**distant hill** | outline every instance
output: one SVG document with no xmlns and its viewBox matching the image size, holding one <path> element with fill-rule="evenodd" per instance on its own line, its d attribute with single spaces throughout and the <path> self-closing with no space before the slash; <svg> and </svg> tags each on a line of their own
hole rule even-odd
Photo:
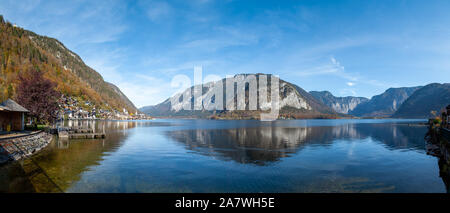
<svg viewBox="0 0 450 213">
<path fill-rule="evenodd" d="M 360 104 L 361 104 L 366 102 L 370 100 L 364 97 L 355 97 L 351 96 L 343 97 L 336 97 L 333 95 L 328 91 L 310 91 L 310 94 L 315 98 L 334 110 L 335 111 L 339 113 L 347 114 L 354 109 Z"/>
<path fill-rule="evenodd" d="M 94 104 L 97 109 L 104 109 L 122 111 L 124 107 L 130 112 L 134 113 L 137 109 L 129 99 L 114 85 L 105 81 L 100 74 L 85 64 L 79 56 L 65 47 L 62 43 L 55 39 L 39 35 L 35 33 L 13 25 L 5 20 L 0 15 L 0 67 L 1 71 L 0 76 L 0 100 L 4 100 L 8 98 L 14 98 L 15 94 L 15 89 L 19 82 L 18 76 L 28 72 L 39 71 L 44 72 L 44 76 L 57 84 L 57 90 L 68 96 L 76 97 L 82 100 L 88 101 Z"/>
<path fill-rule="evenodd" d="M 330 108 L 316 99 L 310 94 L 298 86 L 280 79 L 280 113 L 280 117 L 287 118 L 333 118 L 339 115 Z M 162 117 L 180 117 L 203 118 L 207 118 L 213 116 L 219 119 L 221 118 L 228 119 L 258 119 L 261 112 L 260 110 L 253 111 L 251 110 L 237 110 L 231 111 L 226 109 L 221 111 L 195 110 L 174 110 L 171 105 L 170 98 L 159 104 L 152 106 L 148 106 L 140 108 L 141 111 L 151 116 Z M 208 83 L 203 85 L 202 100 L 205 101 L 210 101 L 205 99 L 206 93 L 212 88 L 213 82 Z M 248 86 L 245 90 L 245 100 L 248 104 L 249 97 Z M 225 91 L 226 79 L 221 79 Z M 194 86 L 186 90 L 191 90 L 191 95 L 193 93 Z M 191 105 L 193 105 L 193 97 L 191 97 Z M 244 76 L 249 74 L 239 74 Z M 223 103 L 225 103 L 225 94 Z M 259 73 L 256 77 L 259 78 Z"/>
<path fill-rule="evenodd" d="M 349 114 L 360 117 L 389 117 L 393 115 L 396 111 L 409 96 L 413 94 L 416 90 L 421 88 L 421 86 L 416 87 L 408 87 L 394 88 L 390 88 L 383 93 L 379 95 L 373 96 L 370 100 L 360 104 L 353 109 Z"/>
<path fill-rule="evenodd" d="M 446 106 L 450 104 L 450 83 L 438 84 L 440 83 L 433 83 L 425 86 L 419 89 L 412 94 L 401 106 L 392 117 L 401 118 L 427 118 L 432 116 L 432 111 L 436 111 L 436 115 L 440 115 L 440 110 L 445 108 Z"/>
</svg>

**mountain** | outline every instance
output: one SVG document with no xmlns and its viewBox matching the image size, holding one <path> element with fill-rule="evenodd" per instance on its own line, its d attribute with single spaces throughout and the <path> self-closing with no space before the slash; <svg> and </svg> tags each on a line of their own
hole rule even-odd
<svg viewBox="0 0 450 213">
<path fill-rule="evenodd" d="M 390 88 L 383 93 L 379 95 L 373 96 L 370 100 L 360 104 L 356 106 L 353 110 L 348 113 L 351 115 L 362 117 L 388 117 L 392 116 L 395 112 L 409 96 L 413 94 L 416 90 L 422 88 L 419 86 L 417 87 L 408 87 L 394 88 Z"/>
<path fill-rule="evenodd" d="M 345 97 L 336 97 L 332 95 L 329 91 L 310 91 L 310 94 L 316 99 L 320 101 L 335 111 L 339 113 L 347 114 L 354 109 L 360 104 L 361 104 L 366 102 L 370 100 L 364 97 L 355 97 L 351 96 Z"/>
<path fill-rule="evenodd" d="M 450 104 L 450 83 L 438 84 L 440 83 L 433 83 L 425 86 L 419 89 L 412 94 L 400 107 L 393 116 L 397 118 L 427 118 L 433 116 L 431 111 L 435 111 L 437 116 L 439 116 L 441 110 Z"/>
<path fill-rule="evenodd" d="M 87 102 L 92 103 L 97 109 L 114 110 L 122 112 L 124 108 L 128 111 L 135 112 L 137 109 L 129 99 L 114 85 L 105 81 L 101 75 L 93 69 L 86 65 L 78 55 L 65 47 L 62 43 L 55 39 L 40 35 L 16 26 L 6 21 L 0 15 L 0 61 L 1 65 L 0 82 L 0 101 L 9 98 L 14 98 L 15 94 L 15 89 L 19 82 L 18 76 L 26 74 L 30 72 L 39 71 L 45 72 L 43 76 L 57 84 L 57 90 L 67 96 L 74 97 L 81 103 Z"/>
<path fill-rule="evenodd" d="M 314 98 L 313 96 L 298 86 L 280 79 L 279 85 L 280 105 L 280 118 L 334 118 L 339 115 L 330 108 Z M 227 110 L 226 108 L 223 110 L 205 110 L 204 108 L 201 110 L 186 110 L 178 109 L 178 105 L 172 107 L 171 100 L 180 98 L 178 96 L 172 97 L 159 104 L 152 106 L 148 106 L 140 108 L 141 111 L 151 116 L 162 117 L 180 117 L 203 118 L 207 118 L 211 117 L 219 119 L 258 119 L 261 112 L 260 107 L 262 103 L 257 99 L 257 105 L 259 110 L 248 110 L 249 96 L 249 86 L 245 86 L 245 102 L 247 106 L 246 110 Z M 208 91 L 213 91 L 216 84 L 221 81 L 223 86 L 223 91 L 226 90 L 226 80 L 225 78 L 219 81 L 203 84 L 201 100 L 207 105 L 209 104 Z M 193 94 L 195 86 L 193 86 L 178 95 L 188 93 Z M 241 74 L 234 76 L 235 79 L 241 76 L 245 77 L 252 74 Z M 190 97 L 191 106 L 193 106 L 194 99 L 192 95 Z M 262 74 L 255 74 L 257 82 Z M 223 103 L 226 103 L 226 93 L 223 96 Z M 234 91 L 235 98 L 234 101 L 237 106 L 236 91 Z M 269 85 L 268 94 L 271 93 L 271 89 Z M 271 75 L 267 75 L 269 80 Z"/>
</svg>

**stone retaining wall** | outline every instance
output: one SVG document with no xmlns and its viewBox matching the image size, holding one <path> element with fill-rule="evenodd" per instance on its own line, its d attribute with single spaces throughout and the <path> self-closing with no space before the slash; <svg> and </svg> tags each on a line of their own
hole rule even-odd
<svg viewBox="0 0 450 213">
<path fill-rule="evenodd" d="M 426 137 L 427 141 L 426 149 L 428 154 L 438 157 L 439 161 L 438 160 L 439 170 L 439 175 L 442 179 L 445 185 L 446 185 L 447 193 L 450 193 L 450 144 L 449 137 L 444 135 L 443 129 L 436 130 L 438 129 L 430 129 Z M 449 133 L 447 129 L 445 133 Z"/>
<path fill-rule="evenodd" d="M 18 160 L 25 157 L 30 155 L 40 150 L 45 147 L 50 143 L 52 139 L 52 135 L 42 131 L 40 132 L 25 136 L 0 140 L 0 164 L 7 163 L 5 162 L 11 161 Z"/>
</svg>

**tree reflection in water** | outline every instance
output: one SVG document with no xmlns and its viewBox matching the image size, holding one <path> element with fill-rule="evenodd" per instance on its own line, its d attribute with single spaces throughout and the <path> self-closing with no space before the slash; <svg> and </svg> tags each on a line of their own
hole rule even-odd
<svg viewBox="0 0 450 213">
<path fill-rule="evenodd" d="M 439 133 L 436 129 L 430 129 L 427 133 L 425 137 L 427 142 L 426 145 L 427 154 L 437 157 L 439 159 L 438 163 L 440 172 L 439 171 L 439 175 L 442 179 L 446 187 L 447 193 L 450 193 L 450 144 L 448 140 L 441 135 Z"/>
<path fill-rule="evenodd" d="M 73 183 L 79 180 L 82 173 L 87 170 L 90 166 L 95 165 L 105 156 L 114 151 L 123 143 L 128 136 L 127 132 L 122 130 L 130 129 L 142 124 L 134 122 L 110 122 L 88 121 L 66 121 L 65 126 L 80 126 L 84 128 L 94 128 L 98 131 L 103 131 L 104 128 L 107 134 L 105 139 L 88 139 L 66 140 L 55 137 L 52 143 L 43 150 L 30 158 L 5 165 L 0 167 L 0 192 L 60 192 L 65 190 Z"/>
<path fill-rule="evenodd" d="M 432 190 L 437 191 L 441 185 L 436 185 L 435 180 L 427 185 L 428 176 L 437 172 L 430 167 L 434 162 L 422 164 L 416 159 L 422 159 L 425 154 L 425 143 L 423 137 L 427 127 L 410 125 L 403 123 L 354 123 L 347 121 L 326 126 L 332 121 L 279 121 L 271 123 L 259 123 L 255 121 L 222 121 L 174 120 L 142 122 L 138 121 L 103 122 L 99 121 L 92 122 L 78 121 L 67 122 L 65 125 L 94 127 L 97 131 L 105 130 L 107 134 L 106 139 L 74 140 L 56 140 L 46 148 L 29 159 L 0 167 L 0 192 L 57 192 L 61 191 L 70 192 L 174 192 L 180 191 L 207 192 L 251 192 L 255 191 L 280 192 L 382 192 L 427 191 L 432 185 Z M 405 183 L 399 179 L 417 177 L 413 178 L 414 183 Z M 402 161 L 417 165 L 413 170 Z M 429 172 L 422 176 L 423 168 Z M 321 125 L 310 125 L 311 122 Z"/>
</svg>

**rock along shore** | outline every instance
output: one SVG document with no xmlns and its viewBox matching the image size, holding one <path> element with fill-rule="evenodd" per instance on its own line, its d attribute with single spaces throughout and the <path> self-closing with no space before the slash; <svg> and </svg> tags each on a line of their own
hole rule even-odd
<svg viewBox="0 0 450 213">
<path fill-rule="evenodd" d="M 31 155 L 47 146 L 52 140 L 52 135 L 42 131 L 35 133 L 29 135 L 17 137 L 2 139 L 0 141 L 0 164 L 3 164 L 12 161 L 18 160 Z"/>
</svg>

